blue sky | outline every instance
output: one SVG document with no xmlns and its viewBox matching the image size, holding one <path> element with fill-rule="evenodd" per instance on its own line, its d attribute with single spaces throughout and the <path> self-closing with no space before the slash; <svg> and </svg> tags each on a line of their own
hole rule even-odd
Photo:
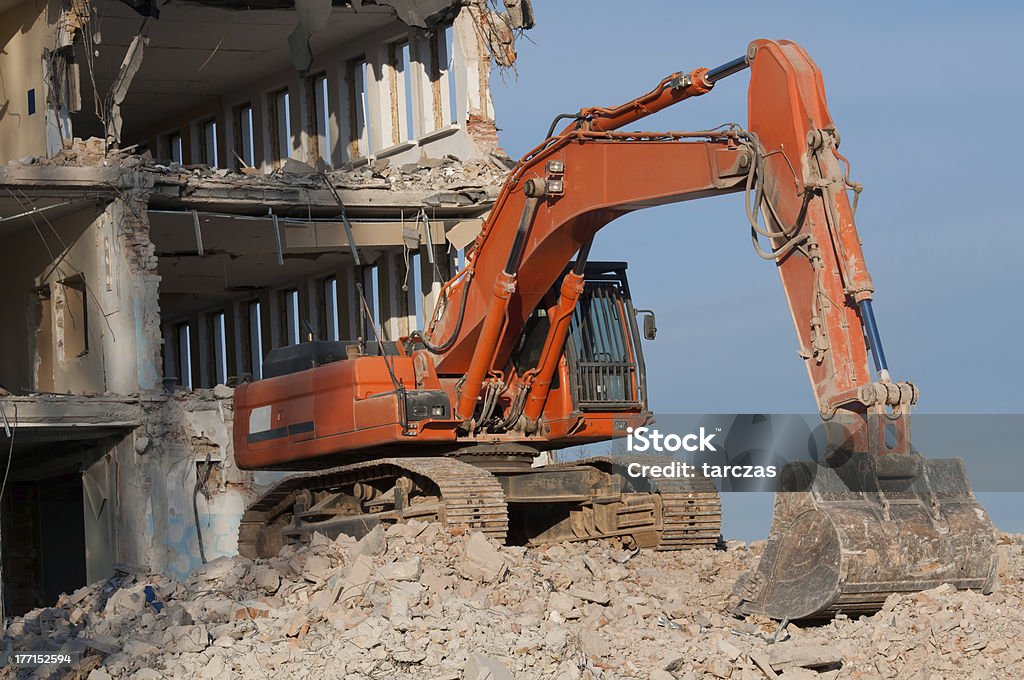
<svg viewBox="0 0 1024 680">
<path fill-rule="evenodd" d="M 515 158 L 539 143 L 554 114 L 590 105 L 615 105 L 647 91 L 670 72 L 720 64 L 743 54 L 750 40 L 763 37 L 794 40 L 803 46 L 823 71 L 830 110 L 842 136 L 842 151 L 852 161 L 853 179 L 864 184 L 856 221 L 876 290 L 875 310 L 893 377 L 912 380 L 921 387 L 920 413 L 1024 413 L 1024 321 L 1020 296 L 1024 283 L 1024 218 L 1021 211 L 1018 126 L 1024 115 L 1019 34 L 1024 25 L 1024 5 L 1006 2 L 708 3 L 535 0 L 538 25 L 520 41 L 516 73 L 493 74 L 492 85 L 502 147 Z M 658 312 L 659 339 L 645 346 L 652 408 L 660 413 L 813 412 L 815 408 L 776 271 L 752 252 L 740 195 L 734 195 L 638 212 L 616 221 L 598 235 L 591 259 L 628 259 L 634 301 Z M 730 121 L 746 124 L 747 72 L 718 83 L 713 92 L 642 121 L 634 129 L 699 130 Z M 725 500 L 726 537 L 752 539 L 767 533 L 770 498 L 730 493 Z M 1024 532 L 1024 494 L 981 494 L 999 527 Z M 922 451 L 929 456 L 963 455 L 970 465 L 969 451 Z M 1007 460 L 1007 470 L 1020 475 L 1020 461 Z"/>
</svg>

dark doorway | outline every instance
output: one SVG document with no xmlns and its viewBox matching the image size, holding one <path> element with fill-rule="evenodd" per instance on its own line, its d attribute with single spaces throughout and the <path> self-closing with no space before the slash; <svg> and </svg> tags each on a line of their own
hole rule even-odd
<svg viewBox="0 0 1024 680">
<path fill-rule="evenodd" d="M 12 482 L 5 497 L 2 510 L 3 530 L 4 594 L 6 614 L 18 615 L 36 607 L 52 605 L 63 591 L 69 593 L 86 584 L 85 522 L 81 473 L 75 472 L 37 480 Z"/>
<path fill-rule="evenodd" d="M 81 473 L 71 474 L 39 481 L 39 536 L 42 595 L 45 605 L 53 604 L 62 592 L 69 593 L 86 584 L 84 513 Z"/>
</svg>

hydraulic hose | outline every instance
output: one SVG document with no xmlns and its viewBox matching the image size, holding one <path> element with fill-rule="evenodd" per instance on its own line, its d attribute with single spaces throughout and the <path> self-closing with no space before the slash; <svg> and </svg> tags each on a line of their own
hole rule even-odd
<svg viewBox="0 0 1024 680">
<path fill-rule="evenodd" d="M 568 119 L 579 120 L 580 118 L 579 114 L 573 113 L 561 113 L 556 116 L 550 126 L 546 138 L 547 139 L 553 136 L 559 121 Z"/>
<path fill-rule="evenodd" d="M 455 327 L 450 337 L 446 340 L 438 345 L 431 343 L 421 331 L 415 331 L 410 337 L 422 343 L 426 349 L 435 354 L 439 354 L 445 352 L 453 346 L 459 335 L 463 324 L 468 297 L 469 289 L 473 279 L 472 272 L 466 274 L 468 279 L 464 286 L 461 298 L 459 311 Z"/>
</svg>

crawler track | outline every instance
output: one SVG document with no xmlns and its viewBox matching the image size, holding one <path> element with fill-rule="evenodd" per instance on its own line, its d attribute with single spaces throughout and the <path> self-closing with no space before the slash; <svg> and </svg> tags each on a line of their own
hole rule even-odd
<svg viewBox="0 0 1024 680">
<path fill-rule="evenodd" d="M 297 494 L 306 491 L 316 492 L 350 488 L 359 483 L 385 482 L 407 476 L 424 488 L 433 487 L 441 500 L 438 512 L 431 517 L 448 526 L 463 526 L 479 530 L 497 540 L 504 543 L 508 529 L 507 508 L 501 487 L 496 478 L 486 471 L 450 458 L 425 457 L 419 458 L 385 459 L 292 475 L 281 480 L 245 512 L 240 524 L 239 551 L 242 555 L 257 555 L 256 541 L 261 529 L 290 511 Z M 416 505 L 409 507 L 410 515 L 415 515 Z"/>
<path fill-rule="evenodd" d="M 649 479 L 650 490 L 662 497 L 662 534 L 656 549 L 666 551 L 710 547 L 714 547 L 721 541 L 721 501 L 713 481 L 703 476 L 679 479 L 673 478 Z M 560 463 L 556 467 L 590 465 L 614 474 L 626 475 L 626 466 L 633 462 L 650 465 L 668 463 L 670 459 L 622 455 L 595 457 Z"/>
<path fill-rule="evenodd" d="M 658 493 L 662 496 L 664 529 L 657 550 L 675 550 L 705 547 L 715 547 L 721 539 L 721 502 L 713 482 L 705 478 L 686 480 L 658 480 L 657 487 Z"/>
<path fill-rule="evenodd" d="M 506 542 L 509 526 L 508 507 L 499 480 L 485 469 L 447 457 L 422 457 L 418 458 L 390 458 L 292 475 L 279 481 L 244 513 L 239 529 L 239 553 L 251 557 L 277 552 L 274 543 L 262 544 L 270 527 L 287 530 L 299 526 L 293 514 L 297 503 L 323 492 L 339 492 L 354 503 L 359 485 L 368 485 L 382 491 L 394 486 L 403 478 L 409 479 L 417 490 L 408 504 L 377 504 L 377 509 L 340 513 L 336 516 L 357 523 L 365 517 L 365 529 L 378 522 L 391 523 L 414 518 L 437 521 L 448 527 L 461 526 L 478 530 L 501 542 Z M 586 466 L 594 467 L 618 480 L 622 490 L 635 500 L 637 495 L 655 494 L 659 497 L 652 505 L 655 516 L 649 530 L 657 531 L 655 548 L 659 550 L 675 550 L 715 546 L 720 540 L 721 504 L 713 482 L 705 478 L 635 480 L 627 476 L 626 467 L 634 458 L 622 456 L 607 456 L 560 463 L 549 467 L 553 469 Z M 636 459 L 649 464 L 652 458 Z"/>
</svg>

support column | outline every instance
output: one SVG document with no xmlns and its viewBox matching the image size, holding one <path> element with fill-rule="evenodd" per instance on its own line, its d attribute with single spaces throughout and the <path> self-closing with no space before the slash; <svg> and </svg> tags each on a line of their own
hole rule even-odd
<svg viewBox="0 0 1024 680">
<path fill-rule="evenodd" d="M 359 321 L 360 317 L 355 280 L 356 269 L 353 264 L 336 270 L 339 338 L 343 340 L 355 340 L 360 336 Z"/>
<path fill-rule="evenodd" d="M 411 289 L 411 272 L 407 272 L 405 268 L 404 253 L 400 251 L 384 254 L 381 259 L 382 264 L 378 277 L 381 286 L 380 301 L 381 316 L 383 320 L 384 340 L 395 341 L 411 332 L 415 320 L 410 310 L 410 296 L 407 290 L 403 290 L 403 284 Z"/>
<path fill-rule="evenodd" d="M 483 24 L 482 12 L 488 12 L 487 7 L 465 6 L 453 21 L 453 45 L 457 103 L 458 108 L 457 119 L 462 122 L 470 138 L 482 153 L 487 153 L 498 147 L 498 139 L 494 119 L 494 110 L 489 88 L 491 64 L 490 53 L 483 34 L 480 28 Z"/>
<path fill-rule="evenodd" d="M 378 281 L 381 278 L 378 265 L 362 267 L 358 274 L 362 278 L 363 294 L 366 304 L 369 308 L 365 315 L 361 310 L 363 306 L 363 301 L 356 299 L 357 308 L 355 314 L 356 324 L 360 319 L 364 322 L 360 334 L 366 344 L 375 342 L 376 338 L 374 324 L 383 338 L 383 330 L 379 324 L 379 319 L 373 318 L 374 310 L 374 300 L 379 300 L 377 288 L 374 284 L 373 272 L 376 267 L 378 271 Z M 381 307 L 379 301 L 377 306 Z M 358 298 L 358 290 L 356 294 Z"/>
<path fill-rule="evenodd" d="M 450 257 L 445 246 L 435 245 L 433 251 L 436 267 L 430 264 L 429 257 L 429 246 L 423 244 L 420 249 L 420 275 L 422 298 L 423 318 L 424 331 L 429 326 L 443 283 L 451 278 L 453 274 L 453 269 Z"/>
</svg>

